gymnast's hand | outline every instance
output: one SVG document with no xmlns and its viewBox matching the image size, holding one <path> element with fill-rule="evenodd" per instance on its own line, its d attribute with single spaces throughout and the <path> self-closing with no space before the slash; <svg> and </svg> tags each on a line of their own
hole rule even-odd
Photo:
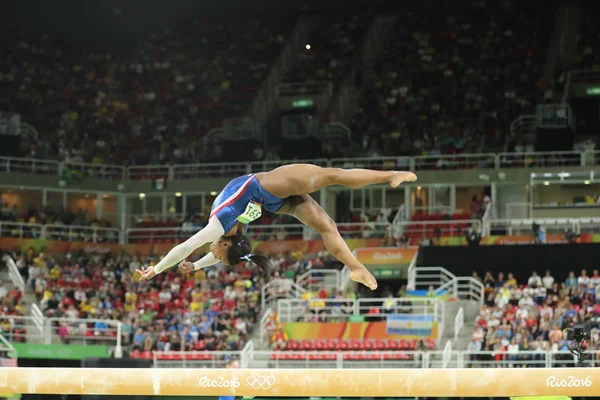
<svg viewBox="0 0 600 400">
<path fill-rule="evenodd" d="M 190 262 L 183 260 L 185 261 L 181 261 L 178 267 L 179 267 L 179 270 L 183 273 L 188 273 L 194 271 L 194 264 Z"/>
<path fill-rule="evenodd" d="M 140 280 L 141 279 L 149 280 L 156 276 L 156 273 L 153 266 L 149 266 L 147 267 L 143 267 L 140 269 L 136 269 L 136 271 L 135 272 L 141 276 Z"/>
</svg>

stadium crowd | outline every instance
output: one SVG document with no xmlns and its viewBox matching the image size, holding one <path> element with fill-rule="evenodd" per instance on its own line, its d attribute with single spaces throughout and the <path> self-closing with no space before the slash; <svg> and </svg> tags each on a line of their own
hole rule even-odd
<svg viewBox="0 0 600 400">
<path fill-rule="evenodd" d="M 509 139 L 509 124 L 520 115 L 531 112 L 540 97 L 543 83 L 539 81 L 546 51 L 551 25 L 552 7 L 542 9 L 523 3 L 508 0 L 497 7 L 488 2 L 426 2 L 412 7 L 408 6 L 397 22 L 390 44 L 372 72 L 367 74 L 363 97 L 352 121 L 352 131 L 367 149 L 381 155 L 432 155 L 462 153 L 480 153 L 504 151 Z M 533 144 L 515 141 L 509 151 L 517 144 L 523 150 L 533 150 Z M 437 12 L 427 12 L 427 8 L 433 5 Z"/>
<path fill-rule="evenodd" d="M 272 18 L 213 19 L 209 18 L 191 18 L 155 33 L 133 48 L 104 47 L 83 42 L 65 40 L 41 34 L 22 34 L 12 31 L 4 32 L 0 60 L 0 91 L 2 98 L 9 102 L 8 110 L 21 114 L 22 120 L 43 131 L 43 135 L 30 135 L 22 141 L 23 156 L 107 164 L 157 164 L 205 161 L 202 137 L 215 126 L 220 126 L 222 118 L 242 117 L 268 73 L 294 25 L 294 18 L 277 16 Z"/>
<path fill-rule="evenodd" d="M 564 282 L 557 282 L 548 270 L 542 277 L 534 271 L 527 282 L 518 283 L 512 273 L 493 275 L 488 271 L 482 279 L 475 271 L 472 276 L 482 281 L 485 287 L 486 300 L 476 321 L 476 328 L 468 347 L 469 352 L 490 352 L 483 355 L 471 355 L 472 363 L 483 360 L 511 361 L 519 367 L 535 366 L 535 360 L 541 360 L 542 355 L 528 354 L 515 354 L 519 351 L 539 352 L 552 351 L 569 351 L 568 343 L 563 336 L 563 330 L 579 323 L 590 323 L 596 326 L 591 331 L 591 338 L 584 345 L 589 350 L 600 350 L 600 331 L 597 327 L 600 320 L 600 272 L 594 269 L 590 276 L 584 268 L 577 277 L 572 271 Z"/>
<path fill-rule="evenodd" d="M 109 320 L 122 321 L 123 343 L 139 355 L 156 350 L 241 350 L 255 325 L 260 311 L 260 295 L 262 286 L 270 279 L 281 277 L 293 278 L 311 268 L 341 268 L 338 262 L 325 253 L 310 258 L 298 252 L 272 257 L 273 275 L 267 278 L 245 262 L 233 268 L 222 265 L 185 275 L 174 269 L 150 281 L 136 281 L 132 274 L 142 265 L 154 265 L 158 257 L 143 257 L 122 252 L 114 254 L 81 253 L 50 255 L 29 250 L 16 250 L 11 254 L 28 287 L 34 291 L 45 317 L 86 318 L 92 322 L 62 323 L 54 328 L 67 344 L 70 337 L 92 336 L 96 343 L 116 334 Z M 0 319 L 3 323 L 3 331 L 11 335 L 22 332 L 22 326 L 10 323 L 10 318 L 2 318 L 6 315 L 26 315 L 19 297 L 5 296 L 1 299 L 3 308 L 0 312 Z M 0 294 L 4 293 L 0 282 Z"/>
<path fill-rule="evenodd" d="M 295 25 L 294 17 L 216 21 L 193 18 L 146 38 L 138 47 L 109 50 L 83 43 L 63 41 L 46 35 L 28 36 L 9 31 L 0 56 L 0 94 L 10 101 L 8 109 L 20 113 L 25 121 L 43 131 L 44 135 L 28 136 L 23 142 L 23 156 L 111 164 L 166 164 L 220 161 L 224 151 L 219 145 L 207 153 L 202 137 L 225 118 L 242 118 Z M 461 2 L 419 2 L 405 5 L 391 34 L 392 39 L 373 67 L 356 73 L 362 96 L 350 127 L 356 142 L 362 143 L 353 155 L 384 156 L 456 154 L 534 149 L 526 138 L 509 138 L 509 125 L 518 115 L 530 113 L 549 85 L 540 79 L 552 26 L 553 7 L 540 8 L 511 0 L 501 4 Z M 331 81 L 337 86 L 352 70 L 373 14 L 350 9 L 325 15 L 326 21 L 308 40 L 308 46 L 299 49 L 295 62 L 283 82 L 304 82 Z M 591 50 L 599 38 L 590 16 L 585 18 L 575 67 L 595 66 L 597 55 Z M 252 152 L 256 159 L 278 159 L 276 149 Z"/>
<path fill-rule="evenodd" d="M 46 225 L 45 238 L 51 240 L 71 240 L 89 242 L 119 242 L 118 231 L 104 230 L 95 231 L 94 228 L 111 228 L 111 222 L 90 216 L 86 210 L 80 208 L 76 211 L 60 206 L 55 208 L 51 205 L 41 208 L 30 205 L 24 213 L 15 203 L 12 207 L 8 203 L 4 203 L 0 209 L 0 222 L 11 222 L 15 224 L 0 224 L 0 237 L 11 237 L 38 238 L 42 235 L 41 225 Z M 21 226 L 20 223 L 33 224 L 29 226 Z"/>
</svg>

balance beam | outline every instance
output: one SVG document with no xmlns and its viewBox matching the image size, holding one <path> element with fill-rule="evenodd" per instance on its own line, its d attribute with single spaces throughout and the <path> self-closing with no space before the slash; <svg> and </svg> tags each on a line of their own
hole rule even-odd
<svg viewBox="0 0 600 400">
<path fill-rule="evenodd" d="M 343 397 L 362 396 L 375 397 L 494 397 L 529 396 L 597 396 L 600 392 L 600 368 L 573 368 L 457 369 L 125 369 L 71 368 L 0 368 L 0 393 L 39 394 L 147 395 L 250 396 L 283 396 L 306 397 L 312 396 Z"/>
</svg>

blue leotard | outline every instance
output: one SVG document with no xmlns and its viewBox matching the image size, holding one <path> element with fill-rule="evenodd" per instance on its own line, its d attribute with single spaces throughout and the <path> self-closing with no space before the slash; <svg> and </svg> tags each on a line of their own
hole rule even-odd
<svg viewBox="0 0 600 400">
<path fill-rule="evenodd" d="M 282 199 L 275 196 L 270 193 L 260 185 L 254 174 L 248 174 L 234 179 L 228 183 L 215 199 L 212 206 L 210 217 L 216 216 L 221 223 L 225 232 L 229 232 L 235 225 L 237 221 L 236 219 L 245 212 L 246 208 L 250 202 L 258 203 L 267 210 L 271 212 L 276 212 L 281 208 L 286 199 Z"/>
</svg>

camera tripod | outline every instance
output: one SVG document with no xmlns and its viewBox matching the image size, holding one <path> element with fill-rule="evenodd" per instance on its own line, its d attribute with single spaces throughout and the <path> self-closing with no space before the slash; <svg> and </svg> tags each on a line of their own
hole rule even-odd
<svg viewBox="0 0 600 400">
<path fill-rule="evenodd" d="M 583 355 L 585 351 L 585 349 L 583 346 L 583 341 L 574 341 L 572 345 L 567 347 L 569 348 L 570 353 L 577 357 L 577 361 L 576 366 L 579 367 L 583 367 L 584 365 Z"/>
</svg>

